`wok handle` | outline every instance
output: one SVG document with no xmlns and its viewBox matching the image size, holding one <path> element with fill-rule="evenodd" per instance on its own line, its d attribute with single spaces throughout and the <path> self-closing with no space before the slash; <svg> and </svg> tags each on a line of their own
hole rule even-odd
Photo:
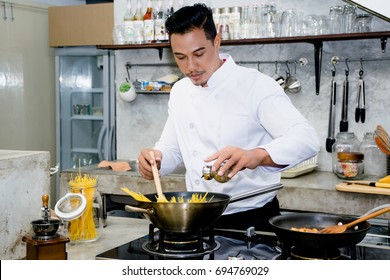
<svg viewBox="0 0 390 280">
<path fill-rule="evenodd" d="M 132 206 L 128 205 L 126 205 L 125 208 L 126 211 L 129 212 L 134 212 L 141 213 L 145 214 L 154 215 L 155 212 L 154 209 L 146 209 Z"/>
<path fill-rule="evenodd" d="M 254 191 L 244 193 L 231 198 L 229 203 L 233 203 L 239 201 L 249 198 L 275 191 L 283 188 L 283 186 L 281 183 L 277 183 Z"/>
</svg>

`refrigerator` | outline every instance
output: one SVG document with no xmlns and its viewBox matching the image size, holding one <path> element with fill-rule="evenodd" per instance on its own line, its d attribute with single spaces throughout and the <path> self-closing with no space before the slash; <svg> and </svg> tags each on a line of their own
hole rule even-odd
<svg viewBox="0 0 390 280">
<path fill-rule="evenodd" d="M 72 168 L 76 168 L 88 165 L 96 164 L 103 160 L 111 161 L 116 159 L 115 103 L 115 58 L 114 51 L 97 49 L 93 47 L 67 47 L 55 49 L 56 100 L 56 153 L 60 171 Z M 57 180 L 57 196 L 59 193 L 59 185 Z"/>
</svg>

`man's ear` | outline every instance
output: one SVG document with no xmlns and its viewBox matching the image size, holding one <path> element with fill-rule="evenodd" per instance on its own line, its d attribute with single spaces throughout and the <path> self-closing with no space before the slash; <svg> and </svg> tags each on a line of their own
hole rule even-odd
<svg viewBox="0 0 390 280">
<path fill-rule="evenodd" d="M 219 49 L 221 42 L 221 34 L 219 33 L 218 32 L 214 40 L 214 46 Z"/>
</svg>

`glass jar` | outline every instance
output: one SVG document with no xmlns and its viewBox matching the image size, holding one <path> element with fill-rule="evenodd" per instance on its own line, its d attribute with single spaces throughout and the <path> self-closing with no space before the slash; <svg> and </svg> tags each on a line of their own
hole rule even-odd
<svg viewBox="0 0 390 280">
<path fill-rule="evenodd" d="M 336 136 L 336 140 L 334 144 L 332 146 L 332 169 L 335 174 L 339 173 L 338 172 L 338 158 L 337 154 L 340 152 L 358 152 L 359 150 L 359 146 L 360 144 L 356 136 L 353 132 L 338 132 Z"/>
<path fill-rule="evenodd" d="M 362 153 L 356 152 L 341 152 L 336 154 L 338 159 L 337 164 L 337 169 L 336 174 L 338 178 L 351 180 L 352 179 L 363 179 L 364 175 L 364 163 L 363 165 L 364 156 Z"/>
<path fill-rule="evenodd" d="M 79 187 L 75 186 L 71 186 L 69 189 L 70 193 L 74 193 L 83 195 L 86 200 L 86 204 L 85 209 L 82 214 L 78 217 L 74 219 L 70 219 L 67 226 L 67 235 L 71 242 L 90 242 L 95 241 L 99 239 L 101 230 L 103 227 L 103 212 L 102 199 L 100 194 L 97 189 L 96 185 L 88 187 L 82 186 Z"/>
<path fill-rule="evenodd" d="M 374 140 L 374 133 L 366 132 L 364 136 L 362 143 L 360 144 L 359 151 L 364 154 L 364 170 L 365 175 L 369 175 L 381 177 L 387 175 L 386 166 L 386 155 L 380 151 Z"/>
<path fill-rule="evenodd" d="M 338 154 L 337 152 L 338 161 L 336 165 L 337 171 L 336 169 L 336 174 L 339 178 L 351 180 L 349 179 L 362 179 L 364 176 L 364 166 L 363 162 L 364 158 L 364 154 L 357 152 L 339 152 Z"/>
</svg>

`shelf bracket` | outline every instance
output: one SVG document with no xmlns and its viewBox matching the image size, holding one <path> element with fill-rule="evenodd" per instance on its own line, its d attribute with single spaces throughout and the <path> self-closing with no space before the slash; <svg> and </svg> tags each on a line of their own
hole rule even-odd
<svg viewBox="0 0 390 280">
<path fill-rule="evenodd" d="M 319 95 L 320 89 L 321 72 L 322 58 L 323 46 L 323 42 L 321 41 L 317 41 L 319 42 L 314 42 L 314 52 L 315 72 L 315 81 L 316 95 Z"/>
<path fill-rule="evenodd" d="M 381 45 L 382 53 L 385 53 L 387 42 L 387 37 L 381 37 Z"/>
</svg>

